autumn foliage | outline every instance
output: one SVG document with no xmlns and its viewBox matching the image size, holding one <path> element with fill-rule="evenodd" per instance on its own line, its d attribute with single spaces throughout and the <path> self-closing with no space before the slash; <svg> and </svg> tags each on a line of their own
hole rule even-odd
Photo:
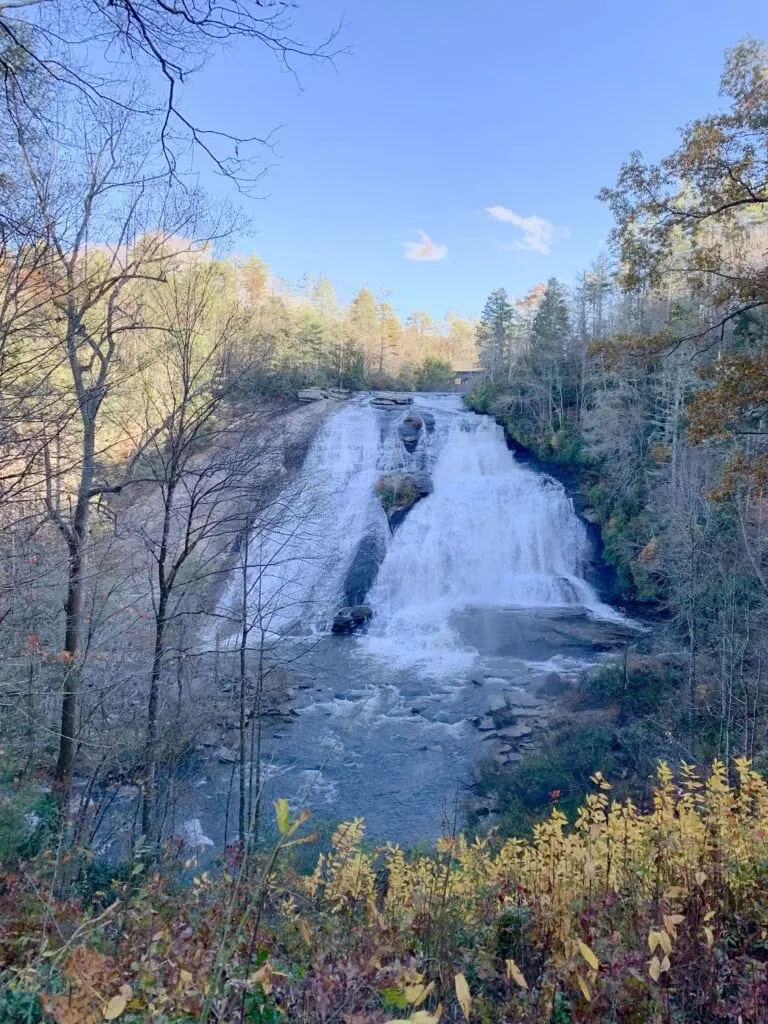
<svg viewBox="0 0 768 1024">
<path fill-rule="evenodd" d="M 266 855 L 244 859 L 237 851 L 219 870 L 186 877 L 172 859 L 149 870 L 140 860 L 86 906 L 57 895 L 52 865 L 45 858 L 4 877 L 0 891 L 0 914 L 6 925 L 0 944 L 0 977 L 7 987 L 0 1004 L 0 1020 L 45 1020 L 63 1024 L 95 1024 L 99 1021 L 312 1021 L 377 1024 L 395 1020 L 424 1024 L 440 1021 L 526 1022 L 763 1022 L 768 1014 L 768 892 L 768 783 L 741 760 L 731 782 L 723 764 L 716 762 L 706 778 L 684 763 L 677 777 L 662 763 L 650 807 L 612 801 L 609 783 L 598 773 L 573 825 L 556 807 L 529 839 L 443 838 L 431 854 L 412 856 L 396 846 L 366 847 L 362 820 L 341 824 L 310 875 L 298 871 L 291 852 L 301 839 L 305 815 L 293 818 L 282 800 L 278 806 L 279 843 Z M 6 1008 L 26 998 L 39 999 L 28 1018 L 9 1017 Z"/>
</svg>

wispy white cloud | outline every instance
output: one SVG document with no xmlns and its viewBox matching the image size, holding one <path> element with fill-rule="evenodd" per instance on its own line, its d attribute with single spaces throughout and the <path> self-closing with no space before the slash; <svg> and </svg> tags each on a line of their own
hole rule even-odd
<svg viewBox="0 0 768 1024">
<path fill-rule="evenodd" d="M 419 229 L 417 233 L 420 237 L 420 241 L 411 241 L 402 243 L 405 249 L 404 257 L 409 260 L 430 262 L 428 261 L 439 261 L 445 259 L 448 253 L 447 246 L 435 243 L 430 238 L 423 230 Z"/>
<path fill-rule="evenodd" d="M 486 212 L 495 220 L 512 225 L 522 231 L 522 238 L 514 239 L 509 248 L 532 251 L 545 255 L 549 254 L 551 246 L 556 230 L 555 225 L 543 218 L 536 215 L 525 217 L 515 213 L 509 209 L 498 205 L 485 208 Z"/>
</svg>

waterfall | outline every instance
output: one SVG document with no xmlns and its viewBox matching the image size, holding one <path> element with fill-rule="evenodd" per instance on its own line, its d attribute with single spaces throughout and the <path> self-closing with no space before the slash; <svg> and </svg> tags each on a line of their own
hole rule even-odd
<svg viewBox="0 0 768 1024">
<path fill-rule="evenodd" d="M 592 589 L 581 576 L 587 549 L 587 535 L 563 487 L 551 478 L 520 466 L 506 447 L 502 429 L 490 419 L 462 410 L 455 398 L 432 398 L 429 408 L 436 414 L 438 448 L 432 471 L 434 493 L 416 506 L 396 533 L 367 600 L 375 616 L 367 637 L 362 642 L 368 651 L 401 666 L 420 665 L 440 670 L 459 668 L 471 659 L 451 625 L 451 616 L 469 607 L 506 608 L 546 608 L 576 606 L 605 612 Z"/>
<path fill-rule="evenodd" d="M 273 526 L 253 536 L 260 605 L 269 610 L 270 628 L 324 632 L 345 598 L 345 583 L 358 553 L 377 548 L 381 565 L 365 599 L 375 614 L 367 634 L 357 640 L 364 652 L 403 665 L 457 667 L 472 657 L 453 628 L 452 617 L 466 608 L 523 608 L 577 606 L 599 611 L 602 607 L 582 575 L 587 536 L 563 487 L 553 479 L 520 466 L 506 447 L 501 428 L 490 419 L 466 411 L 457 396 L 418 395 L 415 407 L 430 411 L 436 420 L 433 432 L 424 431 L 414 451 L 407 452 L 397 433 L 405 411 L 374 409 L 367 398 L 355 399 L 329 418 L 313 444 L 296 481 L 283 496 L 283 513 Z M 417 470 L 430 472 L 435 491 L 415 506 L 392 538 L 373 487 L 381 472 Z"/>
<path fill-rule="evenodd" d="M 387 522 L 374 492 L 377 458 L 381 447 L 380 428 L 373 410 L 367 403 L 351 402 L 325 422 L 310 449 L 300 472 L 250 539 L 248 582 L 252 615 L 269 634 L 322 632 L 329 628 L 333 615 L 343 601 L 343 582 L 361 538 L 368 534 L 384 537 Z M 230 609 L 238 598 L 236 584 L 226 598 Z"/>
</svg>

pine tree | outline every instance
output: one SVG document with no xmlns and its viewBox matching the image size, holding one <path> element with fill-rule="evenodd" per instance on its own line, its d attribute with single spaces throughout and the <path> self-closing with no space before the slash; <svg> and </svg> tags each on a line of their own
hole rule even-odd
<svg viewBox="0 0 768 1024">
<path fill-rule="evenodd" d="M 483 309 L 477 329 L 477 342 L 483 367 L 492 382 L 500 382 L 508 365 L 511 343 L 515 322 L 515 314 L 505 289 L 499 288 L 490 294 Z"/>
</svg>

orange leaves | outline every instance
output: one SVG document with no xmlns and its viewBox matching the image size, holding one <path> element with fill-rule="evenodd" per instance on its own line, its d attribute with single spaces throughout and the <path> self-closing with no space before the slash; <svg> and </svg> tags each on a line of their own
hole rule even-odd
<svg viewBox="0 0 768 1024">
<path fill-rule="evenodd" d="M 69 991 L 62 995 L 47 995 L 41 998 L 45 1011 L 59 1024 L 96 1024 L 103 1020 L 116 1020 L 122 1015 L 133 995 L 131 986 L 120 982 L 119 971 L 114 961 L 94 950 L 81 947 L 74 950 L 65 961 L 63 973 L 69 984 Z"/>
</svg>

